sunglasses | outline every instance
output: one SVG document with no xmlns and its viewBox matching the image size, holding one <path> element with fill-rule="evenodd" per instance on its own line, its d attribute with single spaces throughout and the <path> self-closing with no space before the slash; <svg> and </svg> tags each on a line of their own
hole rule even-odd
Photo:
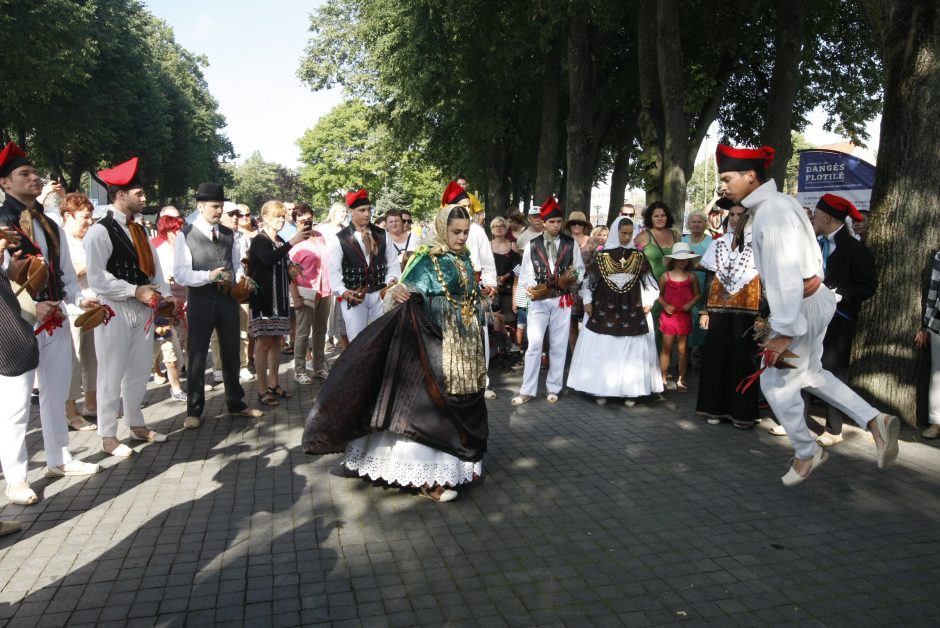
<svg viewBox="0 0 940 628">
<path fill-rule="evenodd" d="M 411 219 L 406 219 L 408 220 L 403 219 L 402 222 L 405 224 L 413 224 L 413 220 Z"/>
<path fill-rule="evenodd" d="M 238 210 L 236 210 L 232 211 L 226 212 L 227 215 L 231 217 L 239 217 L 244 218 L 249 217 L 249 214 L 239 212 Z"/>
</svg>

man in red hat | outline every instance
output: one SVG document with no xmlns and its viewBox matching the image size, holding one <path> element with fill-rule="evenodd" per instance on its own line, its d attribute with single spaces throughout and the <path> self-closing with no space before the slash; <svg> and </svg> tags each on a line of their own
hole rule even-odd
<svg viewBox="0 0 940 628">
<path fill-rule="evenodd" d="M 46 475 L 52 477 L 93 474 L 99 470 L 98 465 L 73 460 L 68 449 L 68 431 L 65 409 L 71 378 L 71 336 L 66 305 L 82 308 L 96 304 L 95 300 L 83 298 L 68 249 L 68 242 L 62 229 L 47 217 L 37 199 L 42 189 L 39 176 L 24 151 L 11 141 L 0 153 L 0 184 L 6 196 L 0 211 L 0 225 L 16 233 L 19 243 L 3 252 L 5 269 L 13 276 L 31 258 L 41 259 L 49 274 L 42 286 L 28 289 L 35 314 L 36 338 L 39 350 L 38 367 L 19 376 L 0 376 L 0 397 L 14 409 L 12 420 L 0 424 L 0 460 L 7 483 L 6 494 L 16 504 L 32 504 L 39 500 L 26 481 L 28 460 L 25 439 L 30 410 L 29 402 L 34 373 L 37 377 L 40 391 L 40 415 L 47 466 Z"/>
<path fill-rule="evenodd" d="M 98 359 L 98 431 L 101 436 L 103 452 L 120 457 L 129 457 L 134 451 L 117 438 L 117 418 L 119 403 L 123 397 L 123 414 L 134 441 L 163 442 L 166 436 L 149 429 L 145 423 L 141 406 L 152 366 L 153 328 L 157 307 L 164 303 L 177 304 L 164 278 L 157 256 L 144 229 L 134 218 L 145 208 L 146 198 L 138 172 L 138 157 L 98 173 L 98 178 L 107 185 L 111 208 L 104 217 L 89 229 L 84 239 L 88 282 L 101 301 L 113 309 L 115 315 L 108 324 L 95 327 L 95 342 Z"/>
<path fill-rule="evenodd" d="M 390 242 L 386 231 L 370 224 L 372 205 L 364 188 L 346 194 L 346 204 L 349 209 L 350 224 L 337 233 L 338 245 L 332 248 L 329 261 L 330 283 L 335 295 L 342 299 L 336 306 L 341 308 L 348 338 L 350 342 L 370 323 L 383 315 L 383 307 L 381 293 L 386 287 L 395 284 L 402 273 L 395 248 Z"/>
<path fill-rule="evenodd" d="M 766 179 L 766 170 L 773 160 L 774 150 L 768 146 L 753 150 L 719 145 L 716 155 L 721 194 L 748 209 L 745 230 L 751 229 L 754 256 L 770 308 L 770 335 L 763 354 L 766 368 L 760 375 L 761 388 L 776 417 L 787 431 L 796 452 L 793 465 L 781 481 L 790 487 L 803 481 L 828 459 L 828 455 L 816 442 L 804 420 L 804 403 L 800 393 L 804 389 L 842 410 L 860 426 L 871 430 L 876 444 L 878 468 L 888 468 L 898 456 L 899 419 L 877 411 L 822 366 L 823 339 L 836 308 L 836 294 L 822 284 L 823 271 L 821 251 L 809 218 L 794 198 L 778 192 L 774 181 Z M 796 368 L 774 368 L 779 359 Z M 781 356 L 787 350 L 796 355 Z"/>
<path fill-rule="evenodd" d="M 539 210 L 544 226 L 544 232 L 530 241 L 523 252 L 522 270 L 518 282 L 519 288 L 527 290 L 531 299 L 527 314 L 527 326 L 528 348 L 525 355 L 523 381 L 519 394 L 511 400 L 512 406 L 529 402 L 537 393 L 542 348 L 546 330 L 549 335 L 549 367 L 546 381 L 548 403 L 556 403 L 562 388 L 572 304 L 571 293 L 576 290 L 584 270 L 580 249 L 571 237 L 561 233 L 564 217 L 564 213 L 553 196 L 549 196 Z"/>
<path fill-rule="evenodd" d="M 822 366 L 845 383 L 848 378 L 852 344 L 862 303 L 874 294 L 878 283 L 874 258 L 867 246 L 853 237 L 851 228 L 847 223 L 847 218 L 857 224 L 866 220 L 850 200 L 831 194 L 825 194 L 818 200 L 813 217 L 813 224 L 821 250 L 824 273 L 823 283 L 836 293 L 838 303 L 835 315 L 829 323 L 823 343 Z M 821 436 L 816 441 L 823 446 L 832 446 L 842 441 L 842 412 L 834 406 L 829 406 L 826 428 L 825 432 L 813 430 Z M 811 420 L 808 424 L 811 428 L 818 428 L 818 424 Z"/>
</svg>

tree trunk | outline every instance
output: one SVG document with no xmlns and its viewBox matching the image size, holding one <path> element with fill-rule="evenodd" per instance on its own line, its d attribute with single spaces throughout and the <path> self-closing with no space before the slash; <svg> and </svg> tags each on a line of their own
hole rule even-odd
<svg viewBox="0 0 940 628">
<path fill-rule="evenodd" d="M 913 348 L 912 339 L 921 322 L 921 271 L 937 245 L 940 223 L 936 200 L 940 197 L 940 152 L 936 149 L 940 144 L 940 51 L 940 12 L 932 0 L 866 0 L 863 5 L 879 40 L 885 84 L 877 173 L 871 201 L 871 226 L 867 240 L 880 271 L 878 292 L 864 305 L 860 315 L 861 324 L 853 346 L 853 383 L 859 391 L 876 401 L 882 411 L 894 413 L 910 423 L 925 423 L 931 353 Z"/>
<path fill-rule="evenodd" d="M 663 200 L 671 209 L 674 217 L 679 225 L 684 214 L 687 189 L 690 118 L 685 111 L 686 87 L 683 77 L 685 73 L 679 29 L 679 17 L 680 9 L 678 0 L 660 0 L 657 15 L 656 47 L 660 89 L 663 106 L 665 135 L 663 145 L 663 163 L 662 180 Z"/>
<path fill-rule="evenodd" d="M 561 53 L 557 46 L 553 46 L 546 54 L 545 63 L 545 76 L 543 81 L 542 104 L 538 158 L 534 194 L 536 201 L 541 203 L 547 196 L 555 192 L 560 129 L 559 128 L 559 116 L 561 92 Z"/>
<path fill-rule="evenodd" d="M 768 105 L 762 137 L 762 144 L 773 147 L 777 152 L 768 176 L 775 179 L 782 191 L 786 175 L 786 166 L 792 154 L 791 132 L 793 104 L 797 93 L 799 82 L 799 68 L 804 37 L 805 25 L 808 9 L 808 0 L 792 0 L 783 11 L 782 5 L 778 7 L 775 31 L 775 58 L 768 96 Z"/>
<path fill-rule="evenodd" d="M 487 186 L 486 202 L 492 215 L 502 215 L 509 203 L 511 187 L 508 177 L 508 155 L 505 146 L 499 142 L 492 142 L 489 147 L 486 166 Z"/>
<path fill-rule="evenodd" d="M 661 147 L 664 134 L 662 104 L 657 66 L 656 41 L 655 32 L 650 26 L 656 23 L 656 0 L 643 0 L 640 6 L 637 53 L 638 59 L 638 84 L 640 96 L 640 112 L 638 118 L 639 132 L 643 149 L 641 153 L 642 164 L 645 172 L 645 186 L 647 204 L 660 200 L 662 196 L 662 171 L 663 159 Z"/>
<path fill-rule="evenodd" d="M 624 203 L 625 193 L 629 172 L 630 161 L 629 160 L 632 150 L 632 145 L 628 146 L 621 146 L 615 156 L 613 169 L 610 176 L 610 199 L 607 216 L 607 225 L 611 224 L 614 219 L 619 215 L 620 209 Z"/>
<path fill-rule="evenodd" d="M 567 121 L 566 190 L 564 207 L 566 215 L 572 211 L 580 211 L 590 215 L 590 199 L 596 160 L 595 116 L 596 74 L 591 46 L 595 36 L 594 30 L 583 15 L 575 15 L 570 20 L 567 46 L 568 54 L 569 108 Z"/>
</svg>

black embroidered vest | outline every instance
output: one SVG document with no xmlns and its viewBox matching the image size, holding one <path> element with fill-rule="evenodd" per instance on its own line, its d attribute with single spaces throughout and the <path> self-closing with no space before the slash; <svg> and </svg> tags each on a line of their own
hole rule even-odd
<svg viewBox="0 0 940 628">
<path fill-rule="evenodd" d="M 546 285 L 551 289 L 550 296 L 558 296 L 570 293 L 570 289 L 563 289 L 558 286 L 558 278 L 566 272 L 573 265 L 573 251 L 575 244 L 573 238 L 562 234 L 557 238 L 557 254 L 554 271 L 551 270 L 548 263 L 549 257 L 545 246 L 544 235 L 540 235 L 530 241 L 532 264 L 537 285 Z"/>
<path fill-rule="evenodd" d="M 36 243 L 28 239 L 19 227 L 20 215 L 26 206 L 8 194 L 0 208 L 0 225 L 8 226 L 20 235 L 20 246 L 14 249 L 7 249 L 11 255 L 17 251 L 22 251 L 23 256 L 43 255 L 49 266 L 49 279 L 46 287 L 34 297 L 34 301 L 58 301 L 65 297 L 63 274 L 61 267 L 61 242 L 64 236 L 62 232 L 54 222 L 46 216 L 43 220 L 34 219 L 34 229 L 37 222 L 41 225 L 45 238 L 48 255 L 44 255 Z M 55 252 L 54 241 L 59 243 L 59 256 Z M 41 214 L 43 210 L 42 206 L 36 203 L 36 211 Z M 50 233 L 51 229 L 56 233 Z"/>
<path fill-rule="evenodd" d="M 217 225 L 218 231 L 218 242 L 214 242 L 200 230 L 195 228 L 192 224 L 187 224 L 182 230 L 191 253 L 193 270 L 204 271 L 210 271 L 223 266 L 227 272 L 232 272 L 232 251 L 234 244 L 234 234 L 232 230 L 222 225 Z M 219 290 L 213 282 L 202 286 L 188 288 L 189 294 L 198 294 L 212 298 L 217 298 L 225 293 Z"/>
<path fill-rule="evenodd" d="M 372 235 L 378 245 L 378 252 L 372 256 L 367 267 L 364 252 L 355 237 L 355 229 L 354 225 L 349 225 L 337 234 L 343 255 L 342 260 L 342 268 L 343 282 L 347 289 L 355 291 L 365 286 L 368 293 L 376 292 L 384 288 L 386 284 L 387 263 L 386 258 L 386 236 L 385 231 L 373 225 L 369 226 Z"/>
<path fill-rule="evenodd" d="M 101 219 L 98 223 L 106 229 L 112 244 L 112 252 L 106 265 L 106 270 L 116 278 L 134 285 L 148 285 L 152 280 L 139 269 L 136 249 L 129 235 L 123 231 L 123 227 L 114 219 L 112 211 L 108 211 L 105 217 Z"/>
</svg>

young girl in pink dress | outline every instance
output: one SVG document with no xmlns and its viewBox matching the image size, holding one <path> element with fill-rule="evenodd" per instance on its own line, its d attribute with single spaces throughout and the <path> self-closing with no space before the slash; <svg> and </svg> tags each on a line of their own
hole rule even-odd
<svg viewBox="0 0 940 628">
<path fill-rule="evenodd" d="M 665 382 L 674 344 L 678 338 L 679 371 L 676 384 L 667 381 L 665 389 L 687 392 L 686 375 L 688 358 L 687 353 L 687 337 L 692 331 L 691 310 L 701 297 L 698 281 L 691 271 L 700 262 L 700 257 L 691 252 L 689 244 L 682 242 L 676 242 L 670 254 L 664 256 L 665 271 L 660 278 L 660 295 L 658 300 L 662 308 L 659 320 L 659 326 L 662 337 L 662 346 L 660 354 L 660 368 Z"/>
</svg>

